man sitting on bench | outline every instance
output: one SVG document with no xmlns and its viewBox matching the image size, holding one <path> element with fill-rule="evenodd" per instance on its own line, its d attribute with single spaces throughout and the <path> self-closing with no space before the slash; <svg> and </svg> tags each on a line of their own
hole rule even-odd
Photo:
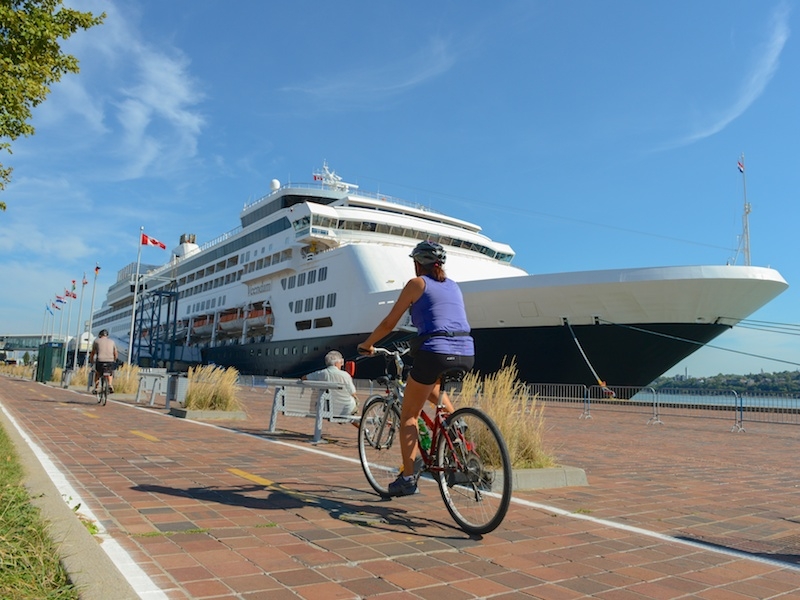
<svg viewBox="0 0 800 600">
<path fill-rule="evenodd" d="M 344 358 L 340 352 L 333 350 L 326 354 L 325 359 L 326 368 L 311 373 L 302 377 L 302 379 L 312 381 L 322 381 L 343 384 L 346 389 L 330 389 L 331 403 L 330 410 L 334 417 L 346 417 L 357 413 L 358 409 L 355 385 L 350 374 L 343 370 Z"/>
</svg>

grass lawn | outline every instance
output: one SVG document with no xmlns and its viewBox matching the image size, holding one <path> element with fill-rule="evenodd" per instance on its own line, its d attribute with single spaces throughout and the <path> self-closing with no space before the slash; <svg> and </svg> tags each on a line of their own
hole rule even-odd
<svg viewBox="0 0 800 600">
<path fill-rule="evenodd" d="M 33 506 L 22 482 L 23 473 L 13 446 L 5 432 L 0 426 L 0 598 L 12 598 L 16 600 L 77 600 L 79 595 L 59 561 L 54 546 L 47 534 L 46 524 L 37 508 Z"/>
</svg>

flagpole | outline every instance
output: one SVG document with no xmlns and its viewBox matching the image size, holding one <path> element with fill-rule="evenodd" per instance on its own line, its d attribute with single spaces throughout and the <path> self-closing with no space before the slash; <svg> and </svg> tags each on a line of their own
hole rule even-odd
<svg viewBox="0 0 800 600">
<path fill-rule="evenodd" d="M 58 337 L 59 341 L 62 341 L 62 337 L 63 319 L 63 308 L 59 307 L 60 308 L 59 325 L 59 335 Z"/>
<path fill-rule="evenodd" d="M 743 248 L 745 265 L 750 267 L 751 263 L 749 229 L 749 215 L 751 211 L 751 207 L 747 200 L 746 187 L 746 181 L 745 158 L 743 152 L 740 159 L 740 170 L 742 175 L 744 207 L 743 214 Z"/>
<path fill-rule="evenodd" d="M 82 282 L 82 290 L 79 305 L 78 319 L 76 325 L 76 343 L 73 355 L 73 369 L 77 371 L 78 365 L 78 356 L 81 337 L 81 333 L 80 329 L 82 313 L 82 305 L 85 294 L 85 287 L 88 282 L 85 277 L 85 273 L 84 271 Z"/>
<path fill-rule="evenodd" d="M 46 304 L 43 319 L 43 325 L 40 340 L 40 344 L 43 344 L 45 340 L 46 332 L 46 325 L 48 308 Z"/>
<path fill-rule="evenodd" d="M 66 368 L 68 348 L 68 337 L 71 319 L 71 315 L 72 299 L 70 295 L 67 323 L 65 337 L 63 352 L 62 367 L 62 373 Z"/>
<path fill-rule="evenodd" d="M 89 318 L 88 331 L 87 343 L 91 343 L 92 330 L 93 320 L 94 302 L 95 298 L 96 284 L 100 268 L 96 263 L 95 273 L 92 291 L 91 302 L 90 314 Z"/>
<path fill-rule="evenodd" d="M 134 283 L 134 291 L 129 334 L 129 342 L 128 349 L 127 364 L 130 365 L 132 361 L 134 332 L 137 304 L 137 299 L 139 287 L 139 275 L 142 244 L 142 238 L 144 227 L 141 225 L 138 241 L 138 250 L 136 268 Z"/>
</svg>

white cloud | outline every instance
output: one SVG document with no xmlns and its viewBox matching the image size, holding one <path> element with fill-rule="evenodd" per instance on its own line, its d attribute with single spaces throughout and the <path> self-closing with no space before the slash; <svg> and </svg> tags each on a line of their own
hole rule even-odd
<svg viewBox="0 0 800 600">
<path fill-rule="evenodd" d="M 356 108 L 375 107 L 424 84 L 446 72 L 455 64 L 456 59 L 449 44 L 440 39 L 433 39 L 428 46 L 409 56 L 392 63 L 370 68 L 363 68 L 347 72 L 327 73 L 308 83 L 283 87 L 281 91 L 303 95 L 324 110 L 347 110 Z"/>
<path fill-rule="evenodd" d="M 727 107 L 708 119 L 707 122 L 682 139 L 669 146 L 676 147 L 690 144 L 718 133 L 743 114 L 764 92 L 779 66 L 779 59 L 790 34 L 788 25 L 789 9 L 787 4 L 781 3 L 773 13 L 771 23 L 770 35 L 757 54 L 744 80 L 734 101 Z"/>
</svg>

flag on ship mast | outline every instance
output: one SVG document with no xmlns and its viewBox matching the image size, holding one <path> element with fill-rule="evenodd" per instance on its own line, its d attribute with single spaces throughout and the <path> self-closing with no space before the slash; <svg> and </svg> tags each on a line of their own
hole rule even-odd
<svg viewBox="0 0 800 600">
<path fill-rule="evenodd" d="M 145 234 L 142 231 L 141 236 L 141 245 L 148 246 L 155 246 L 165 250 L 167 246 L 162 242 Z"/>
</svg>

